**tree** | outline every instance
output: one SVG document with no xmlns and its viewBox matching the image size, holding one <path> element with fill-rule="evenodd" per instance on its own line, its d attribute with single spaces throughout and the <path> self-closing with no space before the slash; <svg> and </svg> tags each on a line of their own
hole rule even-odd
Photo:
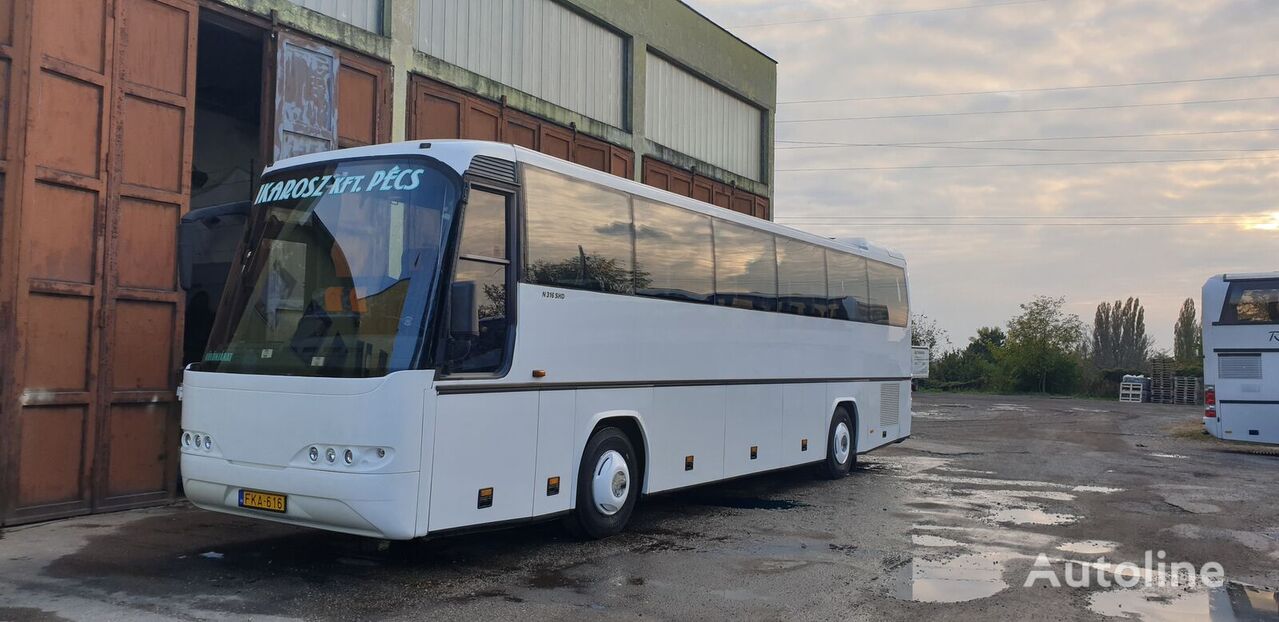
<svg viewBox="0 0 1279 622">
<path fill-rule="evenodd" d="M 1020 305 L 1022 312 L 1009 321 L 1006 342 L 1000 350 L 999 363 L 1014 389 L 1044 392 L 1067 392 L 1072 391 L 1079 376 L 1078 356 L 1084 345 L 1085 327 L 1078 317 L 1064 311 L 1065 299 L 1038 295 L 1032 301 Z"/>
<path fill-rule="evenodd" d="M 1093 364 L 1100 369 L 1139 369 L 1149 357 L 1153 344 L 1144 324 L 1144 310 L 1139 299 L 1131 297 L 1125 301 L 1103 302 L 1096 309 L 1090 350 Z"/>
<path fill-rule="evenodd" d="M 965 355 L 971 356 L 989 362 L 994 363 L 997 353 L 1004 345 L 1006 341 L 1006 334 L 1000 327 L 982 327 L 977 330 L 976 336 L 970 338 L 970 342 L 964 351 Z"/>
<path fill-rule="evenodd" d="M 935 321 L 923 314 L 914 314 L 911 318 L 911 333 L 912 345 L 928 347 L 930 352 L 930 359 L 941 354 L 939 346 L 950 346 L 950 341 L 946 331 L 938 327 Z"/>
<path fill-rule="evenodd" d="M 1181 363 L 1192 362 L 1202 359 L 1202 326 L 1196 319 L 1196 308 L 1192 298 L 1187 298 L 1183 303 L 1174 330 L 1174 358 Z"/>
<path fill-rule="evenodd" d="M 553 262 L 545 260 L 533 261 L 528 267 L 528 272 L 533 282 L 561 284 L 597 291 L 612 293 L 629 293 L 648 286 L 651 281 L 649 274 L 637 268 L 633 270 L 619 264 L 618 259 L 594 254 L 587 254 L 579 245 L 577 255 Z"/>
</svg>

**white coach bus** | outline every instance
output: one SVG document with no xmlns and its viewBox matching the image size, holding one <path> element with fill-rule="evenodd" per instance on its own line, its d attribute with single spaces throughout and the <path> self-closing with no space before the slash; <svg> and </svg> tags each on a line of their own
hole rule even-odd
<svg viewBox="0 0 1279 622">
<path fill-rule="evenodd" d="M 1205 395 L 1205 430 L 1221 439 L 1275 444 L 1279 442 L 1279 272 L 1253 274 L 1229 274 L 1213 276 L 1205 284 L 1202 292 Z"/>
<path fill-rule="evenodd" d="M 269 169 L 256 198 L 252 223 L 218 311 L 207 354 L 185 372 L 181 469 L 186 496 L 204 509 L 387 539 L 405 539 L 469 528 L 560 516 L 585 537 L 603 537 L 623 529 L 639 496 L 799 465 L 814 465 L 829 478 L 847 474 L 858 454 L 909 436 L 911 367 L 905 262 L 901 256 L 869 245 L 847 245 L 745 216 L 511 145 L 472 141 L 431 141 L 373 146 L 291 158 Z"/>
</svg>

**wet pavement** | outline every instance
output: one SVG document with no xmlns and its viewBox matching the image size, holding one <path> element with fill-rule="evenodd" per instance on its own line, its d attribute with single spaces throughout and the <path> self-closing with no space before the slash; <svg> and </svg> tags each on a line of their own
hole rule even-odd
<svg viewBox="0 0 1279 622">
<path fill-rule="evenodd" d="M 627 533 L 601 542 L 574 542 L 554 523 L 414 543 L 388 543 L 213 514 L 182 505 L 19 527 L 0 532 L 0 621 L 75 619 L 478 619 L 647 618 L 670 619 L 1010 619 L 1279 620 L 1279 484 L 1276 452 L 1241 451 L 1193 433 L 1198 409 L 1024 397 L 917 395 L 915 435 L 909 442 L 864 456 L 851 477 L 833 482 L 814 479 L 808 470 L 782 472 L 643 500 Z M 1209 562 L 1220 563 L 1226 583 L 1220 587 L 1188 586 L 1186 568 L 1206 572 Z"/>
</svg>

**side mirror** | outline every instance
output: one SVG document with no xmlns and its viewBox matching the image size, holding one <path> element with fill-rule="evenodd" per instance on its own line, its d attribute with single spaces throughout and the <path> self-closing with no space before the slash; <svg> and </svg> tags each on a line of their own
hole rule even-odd
<svg viewBox="0 0 1279 622">
<path fill-rule="evenodd" d="M 454 283 L 451 288 L 449 311 L 450 334 L 454 337 L 468 336 L 475 337 L 479 335 L 479 324 L 478 301 L 476 293 L 476 284 L 473 280 Z"/>
</svg>

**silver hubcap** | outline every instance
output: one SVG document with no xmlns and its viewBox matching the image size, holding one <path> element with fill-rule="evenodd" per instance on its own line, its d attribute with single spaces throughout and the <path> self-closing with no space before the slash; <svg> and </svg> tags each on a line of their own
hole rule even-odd
<svg viewBox="0 0 1279 622">
<path fill-rule="evenodd" d="M 851 435 L 848 428 L 845 423 L 841 422 L 836 427 L 832 440 L 834 449 L 833 454 L 838 464 L 842 464 L 846 463 L 851 452 Z"/>
<path fill-rule="evenodd" d="M 603 514 L 610 516 L 620 511 L 625 504 L 629 493 L 629 482 L 630 478 L 629 469 L 624 458 L 616 451 L 610 450 L 601 455 L 593 471 L 592 482 L 592 500 L 597 510 Z"/>
</svg>

